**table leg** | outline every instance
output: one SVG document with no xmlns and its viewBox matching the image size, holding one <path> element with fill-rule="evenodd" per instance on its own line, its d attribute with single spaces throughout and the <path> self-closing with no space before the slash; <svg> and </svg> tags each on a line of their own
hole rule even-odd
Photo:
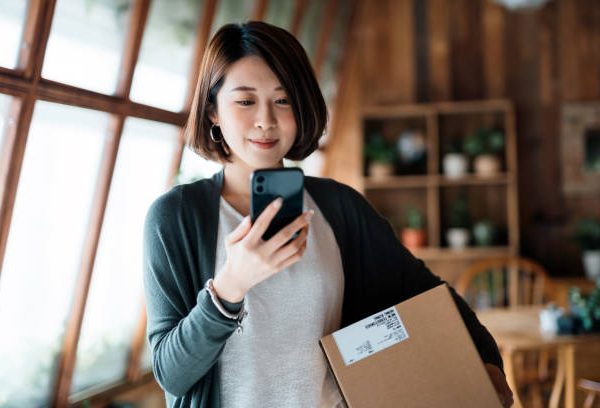
<svg viewBox="0 0 600 408">
<path fill-rule="evenodd" d="M 565 390 L 565 408 L 575 408 L 575 346 L 571 344 L 564 346 L 565 362 L 565 375 L 566 379 Z"/>
<path fill-rule="evenodd" d="M 507 382 L 509 386 L 513 392 L 513 399 L 514 401 L 513 408 L 523 408 L 523 405 L 521 401 L 518 393 L 518 389 L 515 376 L 515 362 L 514 364 L 515 353 L 511 350 L 507 351 L 503 351 L 502 356 L 504 363 L 504 369 L 506 377 Z"/>
<path fill-rule="evenodd" d="M 556 377 L 553 386 L 549 403 L 549 408 L 557 408 L 559 407 L 561 392 L 564 386 L 565 380 L 566 363 L 564 349 L 560 346 L 557 351 L 557 360 Z"/>
</svg>

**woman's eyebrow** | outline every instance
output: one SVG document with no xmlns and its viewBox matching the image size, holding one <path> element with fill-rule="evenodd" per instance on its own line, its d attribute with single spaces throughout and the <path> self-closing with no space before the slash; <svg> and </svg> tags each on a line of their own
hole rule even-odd
<svg viewBox="0 0 600 408">
<path fill-rule="evenodd" d="M 247 86 L 239 86 L 237 87 L 232 89 L 228 92 L 241 91 L 256 91 L 256 88 L 251 87 Z M 281 86 L 277 86 L 277 87 L 273 89 L 276 91 L 284 90 L 285 89 Z"/>
</svg>

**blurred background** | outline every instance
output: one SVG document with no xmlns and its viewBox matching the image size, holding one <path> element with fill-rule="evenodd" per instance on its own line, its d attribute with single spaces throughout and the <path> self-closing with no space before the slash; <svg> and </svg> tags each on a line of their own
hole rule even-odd
<svg viewBox="0 0 600 408">
<path fill-rule="evenodd" d="M 561 349 L 567 339 L 538 346 L 554 350 L 545 372 L 528 381 L 525 366 L 515 369 L 513 386 L 522 394 L 521 406 L 571 406 L 582 403 L 588 390 L 576 381 L 600 378 L 600 293 L 595 283 L 600 274 L 600 2 L 591 0 L 0 0 L 0 338 L 0 407 L 77 406 L 164 406 L 161 392 L 153 378 L 145 334 L 145 316 L 142 289 L 142 225 L 149 203 L 172 186 L 212 175 L 220 166 L 202 159 L 184 147 L 182 128 L 186 122 L 205 44 L 223 23 L 263 20 L 287 29 L 301 41 L 311 60 L 327 102 L 330 122 L 318 150 L 302 163 L 286 163 L 303 168 L 307 174 L 334 178 L 358 189 L 391 222 L 400 240 L 436 273 L 459 288 L 477 310 L 506 308 L 525 303 L 544 307 L 551 301 L 577 323 L 570 333 L 564 319 L 555 334 L 584 335 L 586 347 Z M 543 296 L 533 299 L 520 293 L 536 287 L 535 275 L 544 277 Z M 525 259 L 536 264 L 515 274 L 517 261 Z M 563 365 L 572 364 L 569 376 L 560 383 Z M 553 402 L 552 388 L 565 389 Z M 488 261 L 504 259 L 512 269 Z M 516 360 L 541 360 L 525 353 Z M 482 261 L 485 278 L 475 278 Z"/>
</svg>

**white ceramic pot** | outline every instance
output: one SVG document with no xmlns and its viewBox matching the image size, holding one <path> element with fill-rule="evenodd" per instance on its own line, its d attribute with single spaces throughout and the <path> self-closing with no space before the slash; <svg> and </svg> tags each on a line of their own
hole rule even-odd
<svg viewBox="0 0 600 408">
<path fill-rule="evenodd" d="M 588 250 L 583 252 L 582 257 L 583 264 L 586 277 L 594 282 L 600 278 L 600 250 Z"/>
<path fill-rule="evenodd" d="M 464 154 L 454 153 L 447 153 L 443 158 L 442 164 L 445 176 L 449 178 L 459 178 L 464 176 L 467 172 L 468 164 L 468 160 Z"/>
<path fill-rule="evenodd" d="M 390 163 L 385 163 L 371 162 L 368 167 L 368 172 L 369 176 L 376 179 L 380 179 L 391 176 L 394 172 L 394 165 Z"/>
<path fill-rule="evenodd" d="M 496 175 L 500 172 L 501 165 L 499 157 L 494 155 L 487 154 L 483 154 L 476 157 L 473 164 L 474 170 L 476 175 L 482 177 L 490 177 Z"/>
<path fill-rule="evenodd" d="M 446 231 L 446 237 L 449 247 L 453 249 L 461 249 L 465 248 L 469 244 L 470 236 L 470 232 L 468 229 L 460 228 L 451 228 Z"/>
</svg>

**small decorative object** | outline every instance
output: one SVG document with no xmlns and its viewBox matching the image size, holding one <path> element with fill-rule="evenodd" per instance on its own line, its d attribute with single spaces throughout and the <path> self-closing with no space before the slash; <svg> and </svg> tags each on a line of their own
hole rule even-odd
<svg viewBox="0 0 600 408">
<path fill-rule="evenodd" d="M 401 164 L 410 166 L 422 161 L 426 158 L 426 146 L 424 134 L 421 130 L 404 130 L 398 137 L 396 143 L 396 148 L 399 160 Z"/>
<path fill-rule="evenodd" d="M 541 310 L 539 314 L 540 326 L 540 331 L 545 335 L 550 336 L 555 336 L 558 332 L 558 320 L 565 314 L 564 309 L 557 307 L 555 304 L 551 303 L 548 306 Z"/>
<path fill-rule="evenodd" d="M 489 246 L 493 245 L 496 238 L 496 234 L 497 232 L 496 227 L 491 220 L 484 219 L 479 221 L 474 224 L 472 230 L 474 241 L 477 246 Z"/>
<path fill-rule="evenodd" d="M 379 179 L 384 178 L 393 174 L 396 154 L 393 146 L 379 133 L 375 133 L 368 140 L 364 147 L 364 153 L 368 163 L 368 176 Z"/>
<path fill-rule="evenodd" d="M 504 135 L 501 131 L 484 128 L 480 128 L 465 138 L 463 145 L 464 151 L 470 156 L 474 158 L 473 166 L 476 176 L 487 177 L 494 176 L 500 171 L 501 165 L 500 159 L 498 155 L 503 151 L 505 143 Z"/>
<path fill-rule="evenodd" d="M 424 218 L 421 212 L 417 209 L 413 207 L 409 207 L 406 212 L 406 227 L 402 229 L 401 238 L 403 245 L 411 251 L 425 246 L 427 241 L 427 234 L 424 228 Z"/>
<path fill-rule="evenodd" d="M 443 158 L 442 162 L 444 173 L 446 177 L 456 179 L 464 176 L 467 172 L 468 165 L 468 161 L 466 155 L 462 152 L 461 147 L 457 140 L 448 144 L 446 148 L 446 153 Z"/>
<path fill-rule="evenodd" d="M 559 334 L 600 333 L 600 280 L 598 280 L 596 286 L 587 297 L 576 287 L 571 288 L 569 294 L 569 304 L 570 312 L 558 319 L 558 330 Z"/>
<path fill-rule="evenodd" d="M 453 249 L 463 249 L 469 244 L 470 236 L 470 232 L 469 228 L 470 224 L 470 211 L 466 199 L 460 197 L 452 205 L 450 214 L 449 227 L 446 233 L 446 237 L 449 247 Z"/>
<path fill-rule="evenodd" d="M 582 260 L 585 273 L 587 278 L 594 281 L 600 278 L 600 222 L 590 218 L 579 220 L 575 228 L 575 239 L 577 240 L 582 251 Z"/>
</svg>

